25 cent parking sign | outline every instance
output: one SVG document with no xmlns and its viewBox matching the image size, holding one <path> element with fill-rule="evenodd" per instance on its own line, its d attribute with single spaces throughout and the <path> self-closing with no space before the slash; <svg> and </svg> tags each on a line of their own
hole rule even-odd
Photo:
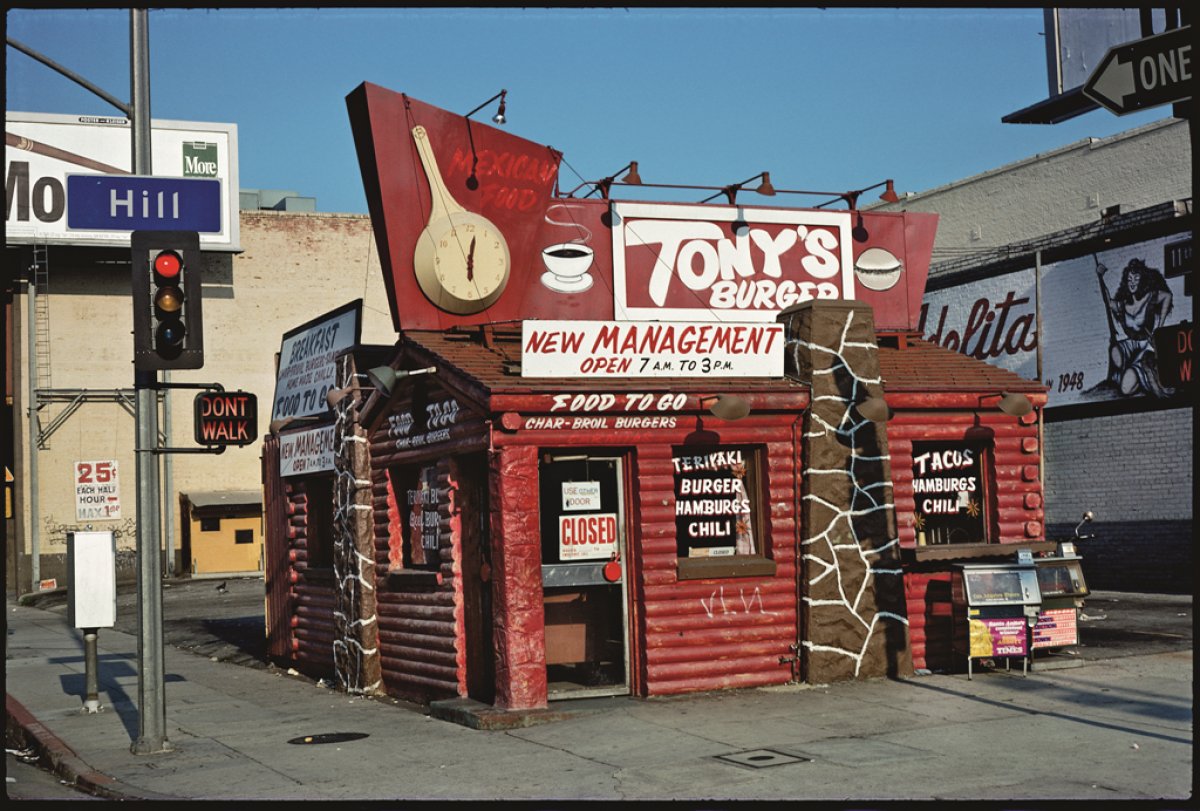
<svg viewBox="0 0 1200 811">
<path fill-rule="evenodd" d="M 76 521 L 81 522 L 101 520 L 119 520 L 121 516 L 118 471 L 118 466 L 115 460 L 102 461 L 76 462 L 75 469 L 76 508 Z"/>
</svg>

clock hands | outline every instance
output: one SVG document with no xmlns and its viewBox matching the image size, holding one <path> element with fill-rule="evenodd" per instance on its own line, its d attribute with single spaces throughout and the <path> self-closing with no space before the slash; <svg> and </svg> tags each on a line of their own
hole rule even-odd
<svg viewBox="0 0 1200 811">
<path fill-rule="evenodd" d="M 472 237 L 468 255 L 467 256 L 467 281 L 473 281 L 473 272 L 474 256 L 476 244 L 476 238 Z"/>
</svg>

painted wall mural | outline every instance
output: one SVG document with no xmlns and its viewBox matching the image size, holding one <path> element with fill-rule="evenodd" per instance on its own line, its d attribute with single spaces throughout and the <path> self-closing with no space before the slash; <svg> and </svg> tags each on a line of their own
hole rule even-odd
<svg viewBox="0 0 1200 811">
<path fill-rule="evenodd" d="M 1191 231 L 1051 263 L 1042 266 L 1042 331 L 1038 334 L 1035 304 L 1035 269 L 1029 268 L 926 293 L 918 328 L 930 342 L 1013 371 L 1026 379 L 1037 379 L 1037 346 L 1042 341 L 1042 382 L 1050 388 L 1048 408 L 1139 397 L 1166 398 L 1175 392 L 1157 379 L 1153 341 L 1154 329 L 1192 320 L 1192 299 L 1184 291 L 1191 253 Z"/>
</svg>

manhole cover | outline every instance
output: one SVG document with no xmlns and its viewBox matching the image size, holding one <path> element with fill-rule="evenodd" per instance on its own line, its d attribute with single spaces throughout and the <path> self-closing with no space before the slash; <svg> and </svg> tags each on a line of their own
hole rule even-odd
<svg viewBox="0 0 1200 811">
<path fill-rule="evenodd" d="M 345 742 L 362 739 L 368 737 L 368 733 L 359 733 L 349 732 L 347 733 L 328 733 L 294 738 L 288 741 L 289 744 L 325 744 Z"/>
<path fill-rule="evenodd" d="M 812 759 L 785 754 L 769 749 L 758 749 L 718 756 L 715 758 L 741 766 L 752 768 L 763 768 L 794 763 L 808 762 Z"/>
</svg>

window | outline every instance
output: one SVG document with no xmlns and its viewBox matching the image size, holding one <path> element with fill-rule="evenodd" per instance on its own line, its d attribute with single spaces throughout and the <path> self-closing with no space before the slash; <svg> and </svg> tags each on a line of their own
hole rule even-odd
<svg viewBox="0 0 1200 811">
<path fill-rule="evenodd" d="M 674 448 L 673 455 L 676 515 L 676 537 L 680 579 L 774 574 L 774 563 L 765 558 L 760 517 L 759 476 L 760 453 L 749 446 L 690 446 Z"/>
<path fill-rule="evenodd" d="M 254 541 L 254 531 L 251 529 L 239 529 L 235 531 L 235 544 L 252 544 Z"/>
<path fill-rule="evenodd" d="M 400 512 L 403 569 L 437 569 L 441 566 L 438 500 L 438 471 L 436 465 L 422 467 L 406 467 L 393 469 L 390 474 L 395 496 Z"/>
<path fill-rule="evenodd" d="M 986 543 L 986 507 L 987 501 L 984 457 L 987 449 L 982 443 L 960 442 L 925 442 L 913 441 L 913 491 L 918 546 L 953 544 Z"/>
<path fill-rule="evenodd" d="M 216 532 L 220 531 L 221 519 L 219 518 L 200 518 L 200 530 L 204 532 Z"/>
</svg>

